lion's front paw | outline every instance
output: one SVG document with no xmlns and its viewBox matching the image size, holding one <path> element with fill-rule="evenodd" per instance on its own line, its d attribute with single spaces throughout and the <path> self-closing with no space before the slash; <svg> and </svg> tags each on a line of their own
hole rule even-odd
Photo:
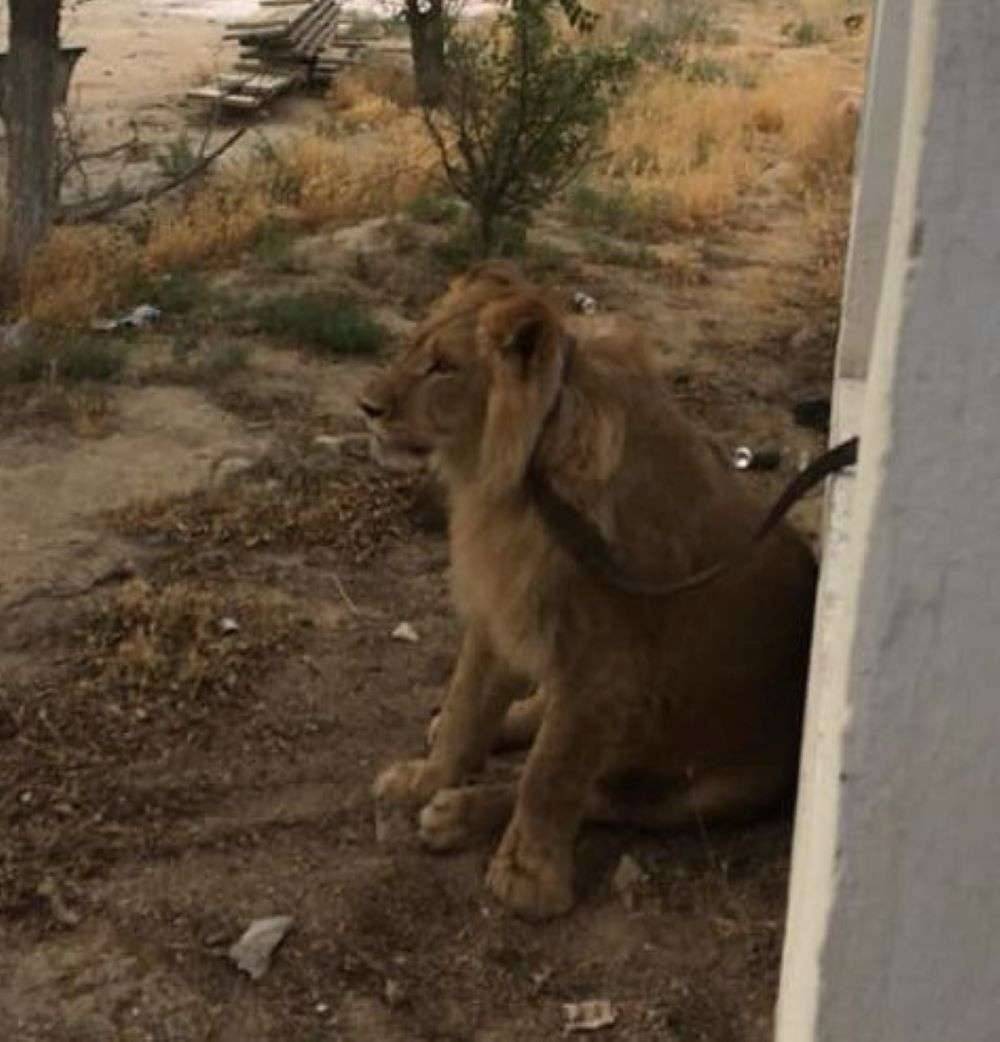
<svg viewBox="0 0 1000 1042">
<path fill-rule="evenodd" d="M 571 855 L 559 858 L 527 841 L 514 821 L 509 827 L 487 873 L 487 884 L 492 893 L 513 912 L 526 918 L 543 919 L 565 914 L 572 906 L 573 899 Z"/>
<path fill-rule="evenodd" d="M 430 802 L 425 805 L 419 816 L 419 835 L 423 844 L 430 849 L 441 852 L 458 849 L 466 844 L 472 837 L 471 795 L 468 789 L 452 788 L 438 791 Z"/>
<path fill-rule="evenodd" d="M 445 787 L 445 780 L 439 770 L 427 760 L 421 759 L 398 762 L 385 769 L 377 778 L 373 787 L 373 796 L 377 802 L 416 808 L 428 802 L 437 791 Z"/>
</svg>

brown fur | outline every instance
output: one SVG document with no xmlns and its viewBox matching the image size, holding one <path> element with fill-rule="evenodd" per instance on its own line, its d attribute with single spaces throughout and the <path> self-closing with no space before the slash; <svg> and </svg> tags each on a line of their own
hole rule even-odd
<svg viewBox="0 0 1000 1042">
<path fill-rule="evenodd" d="M 739 549 L 762 514 L 733 472 L 675 410 L 659 359 L 634 332 L 585 335 L 588 319 L 570 320 L 508 266 L 491 263 L 459 278 L 418 331 L 411 346 L 367 389 L 362 404 L 386 450 L 430 457 L 448 486 L 453 594 L 465 626 L 463 645 L 427 758 L 392 765 L 376 781 L 376 798 L 421 807 L 421 837 L 434 849 L 464 844 L 476 832 L 507 824 L 488 874 L 488 886 L 511 909 L 532 918 L 558 914 L 572 906 L 573 841 L 584 818 L 659 826 L 754 813 L 786 794 L 794 785 L 816 568 L 804 543 L 783 525 L 746 562 L 707 586 L 662 599 L 630 595 L 609 588 L 575 564 L 543 525 L 525 489 L 524 475 L 533 453 L 556 491 L 586 513 L 632 570 L 658 581 L 679 580 Z M 530 743 L 534 741 L 518 786 L 463 786 L 498 744 Z M 539 685 L 544 693 L 519 702 Z"/>
</svg>

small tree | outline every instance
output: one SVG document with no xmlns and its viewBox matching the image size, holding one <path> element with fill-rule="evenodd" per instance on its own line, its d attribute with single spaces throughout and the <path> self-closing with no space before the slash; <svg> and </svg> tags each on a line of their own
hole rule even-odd
<svg viewBox="0 0 1000 1042">
<path fill-rule="evenodd" d="M 479 246 L 484 256 L 494 252 L 499 224 L 510 219 L 527 225 L 532 213 L 570 183 L 596 155 L 608 112 L 636 66 L 631 55 L 622 48 L 589 46 L 574 48 L 556 38 L 548 17 L 549 5 L 543 0 L 520 0 L 511 9 L 501 12 L 486 34 L 451 34 L 446 47 L 447 76 L 440 104 L 423 108 L 426 125 L 440 153 L 444 171 L 454 191 L 470 205 L 476 217 Z"/>
</svg>

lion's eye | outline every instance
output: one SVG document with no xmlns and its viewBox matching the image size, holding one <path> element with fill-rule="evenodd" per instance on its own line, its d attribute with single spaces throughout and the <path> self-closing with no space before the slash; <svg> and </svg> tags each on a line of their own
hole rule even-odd
<svg viewBox="0 0 1000 1042">
<path fill-rule="evenodd" d="M 425 371 L 425 375 L 429 375 L 449 373 L 454 371 L 455 367 L 445 360 L 437 358 L 430 363 Z"/>
</svg>

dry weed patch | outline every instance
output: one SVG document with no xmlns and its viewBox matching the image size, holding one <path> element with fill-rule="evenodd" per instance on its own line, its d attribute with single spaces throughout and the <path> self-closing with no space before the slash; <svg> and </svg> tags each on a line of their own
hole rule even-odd
<svg viewBox="0 0 1000 1042">
<path fill-rule="evenodd" d="M 136 579 L 95 605 L 89 615 L 85 641 L 87 668 L 77 687 L 81 695 L 100 695 L 118 720 L 131 720 L 139 731 L 160 702 L 175 724 L 185 728 L 211 715 L 221 704 L 242 700 L 249 686 L 247 678 L 294 644 L 306 619 L 286 596 L 271 588 L 215 586 L 184 580 L 159 583 Z"/>
<path fill-rule="evenodd" d="M 338 123 L 348 129 L 369 128 L 380 128 L 399 119 L 405 111 L 416 107 L 417 101 L 412 72 L 406 67 L 392 62 L 371 60 L 353 68 L 333 80 L 328 96 L 328 103 Z"/>
<path fill-rule="evenodd" d="M 330 547 L 349 555 L 353 561 L 366 561 L 387 543 L 402 538 L 412 530 L 408 518 L 418 484 L 416 477 L 387 473 L 359 453 L 339 460 L 310 447 L 306 441 L 297 449 L 291 448 L 287 459 L 262 461 L 241 481 L 219 488 L 204 489 L 190 496 L 129 505 L 108 518 L 116 529 L 132 536 L 159 536 L 174 546 L 212 545 L 244 550 L 314 546 Z"/>
<path fill-rule="evenodd" d="M 139 250 L 133 238 L 125 231 L 110 226 L 85 225 L 77 227 L 61 227 L 54 229 L 46 243 L 35 253 L 26 270 L 21 293 L 21 310 L 24 315 L 42 324 L 65 327 L 83 327 L 99 315 L 116 309 L 125 299 L 139 260 Z"/>
<path fill-rule="evenodd" d="M 149 270 L 156 272 L 231 261 L 249 247 L 268 218 L 271 208 L 264 192 L 249 186 L 247 191 L 237 191 L 236 186 L 221 177 L 210 181 L 182 205 L 164 207 L 154 219 L 146 245 L 144 258 Z"/>
<path fill-rule="evenodd" d="M 0 385 L 0 433 L 19 431 L 34 425 L 63 427 L 80 438 L 99 438 L 111 433 L 115 428 L 117 413 L 115 396 L 108 388 L 99 384 L 82 384 L 77 386 L 49 383 L 43 383 L 26 393 L 24 386 Z"/>
<path fill-rule="evenodd" d="M 793 164 L 800 193 L 843 189 L 853 153 L 855 122 L 838 104 L 838 83 L 831 65 L 821 62 L 776 73 L 757 85 L 698 81 L 650 66 L 615 114 L 607 137 L 608 160 L 570 202 L 579 218 L 617 232 L 655 239 L 667 228 L 690 229 L 712 224 L 727 216 L 767 164 L 785 160 Z"/>
</svg>

